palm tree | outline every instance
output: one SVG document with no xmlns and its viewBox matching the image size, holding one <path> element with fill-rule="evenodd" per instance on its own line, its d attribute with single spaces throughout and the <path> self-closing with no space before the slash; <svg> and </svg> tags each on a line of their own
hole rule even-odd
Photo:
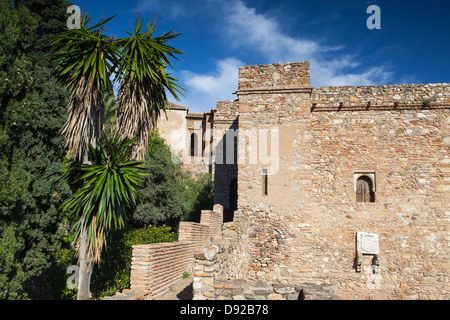
<svg viewBox="0 0 450 320">
<path fill-rule="evenodd" d="M 128 33 L 129 37 L 118 39 L 116 44 L 122 49 L 122 58 L 118 68 L 117 76 L 121 81 L 118 100 L 117 128 L 121 138 L 133 139 L 138 138 L 138 143 L 134 146 L 133 153 L 137 160 L 143 160 L 148 148 L 148 136 L 154 127 L 161 112 L 166 113 L 167 99 L 166 90 L 171 93 L 174 98 L 179 100 L 178 93 L 182 95 L 181 91 L 182 87 L 177 84 L 175 79 L 166 72 L 166 68 L 171 65 L 169 57 L 176 58 L 175 54 L 183 54 L 183 52 L 168 45 L 166 43 L 180 35 L 172 31 L 165 33 L 161 36 L 153 38 L 154 25 L 148 24 L 145 32 L 142 32 L 143 20 L 137 17 L 135 23 L 134 34 Z"/>
<path fill-rule="evenodd" d="M 57 56 L 61 56 L 56 74 L 60 82 L 66 85 L 71 94 L 68 106 L 68 119 L 61 131 L 66 136 L 66 147 L 71 153 L 72 158 L 81 162 L 85 162 L 88 154 L 89 144 L 96 146 L 101 133 L 101 117 L 104 98 L 104 92 L 112 91 L 112 84 L 110 77 L 113 71 L 113 65 L 118 63 L 120 51 L 115 46 L 113 38 L 103 35 L 101 31 L 104 24 L 114 17 L 107 19 L 89 28 L 87 26 L 91 19 L 88 15 L 84 15 L 80 29 L 67 29 L 58 35 L 52 44 L 53 50 Z"/>
<path fill-rule="evenodd" d="M 139 194 L 137 187 L 141 185 L 141 178 L 147 174 L 143 173 L 144 167 L 142 162 L 131 159 L 131 146 L 136 140 L 120 140 L 118 134 L 111 130 L 110 134 L 105 134 L 96 147 L 89 145 L 89 156 L 90 164 L 81 164 L 77 162 L 72 162 L 61 170 L 62 180 L 70 183 L 75 186 L 82 185 L 62 204 L 62 210 L 74 216 L 79 221 L 74 226 L 74 242 L 80 244 L 77 246 L 78 256 L 82 255 L 81 250 L 86 250 L 85 256 L 90 257 L 91 263 L 99 263 L 102 250 L 106 247 L 106 239 L 109 231 L 123 228 L 127 219 L 127 209 L 136 204 Z M 88 299 L 89 295 L 90 273 L 89 273 L 86 296 L 80 295 L 80 285 L 77 299 Z M 79 241 L 83 235 L 86 231 L 86 243 Z"/>
<path fill-rule="evenodd" d="M 148 24 L 146 32 L 141 32 L 143 24 L 141 19 L 136 19 L 134 34 L 129 33 L 130 37 L 117 40 L 102 34 L 103 27 L 112 17 L 88 28 L 89 16 L 84 14 L 80 29 L 66 29 L 53 41 L 53 51 L 61 57 L 57 71 L 58 78 L 71 92 L 68 108 L 68 119 L 61 131 L 66 136 L 67 148 L 73 162 L 64 169 L 64 179 L 68 179 L 77 173 L 84 172 L 76 181 L 79 188 L 63 205 L 64 210 L 77 215 L 79 219 L 75 227 L 75 237 L 77 241 L 80 268 L 79 273 L 78 299 L 90 299 L 90 277 L 94 263 L 98 261 L 106 240 L 106 235 L 111 228 L 120 228 L 124 225 L 126 206 L 133 204 L 136 199 L 135 188 L 139 181 L 139 163 L 126 156 L 130 151 L 130 157 L 137 160 L 143 160 L 147 151 L 148 135 L 155 124 L 160 113 L 166 110 L 167 99 L 166 89 L 179 101 L 177 93 L 182 89 L 166 71 L 166 67 L 171 66 L 168 58 L 183 53 L 167 45 L 168 41 L 179 35 L 172 32 L 166 33 L 160 37 L 152 38 L 154 26 Z M 108 99 L 112 90 L 112 83 L 110 78 L 116 72 L 116 80 L 121 81 L 117 106 L 117 126 L 118 134 L 112 134 L 103 139 L 104 146 L 99 144 L 104 118 L 109 117 L 114 105 L 112 100 Z"/>
<path fill-rule="evenodd" d="M 118 65 L 119 51 L 114 44 L 115 40 L 102 34 L 103 25 L 114 17 L 107 19 L 91 27 L 87 26 L 91 19 L 88 15 L 84 15 L 82 20 L 80 29 L 68 29 L 57 35 L 52 44 L 52 50 L 60 59 L 56 72 L 59 81 L 64 84 L 71 93 L 68 105 L 68 119 L 62 129 L 62 133 L 66 138 L 66 145 L 71 159 L 85 164 L 89 163 L 88 154 L 90 145 L 97 146 L 102 128 L 101 120 L 104 97 L 102 93 L 111 91 L 112 84 L 110 79 L 114 65 Z M 89 287 L 92 268 L 94 262 L 93 257 L 89 255 L 88 223 L 96 222 L 92 220 L 85 220 L 81 218 L 79 225 L 79 261 L 80 265 L 78 299 L 89 299 L 90 295 Z"/>
</svg>

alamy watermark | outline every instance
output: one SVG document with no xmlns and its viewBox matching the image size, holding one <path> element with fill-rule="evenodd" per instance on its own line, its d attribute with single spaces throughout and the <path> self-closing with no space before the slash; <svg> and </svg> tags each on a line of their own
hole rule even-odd
<svg viewBox="0 0 450 320">
<path fill-rule="evenodd" d="M 81 27 L 81 11 L 80 7 L 75 5 L 72 5 L 67 8 L 66 13 L 71 14 L 68 18 L 66 24 L 68 29 L 80 29 Z"/>
<path fill-rule="evenodd" d="M 201 134 L 191 135 L 190 148 L 185 156 L 180 156 L 183 152 L 185 144 L 181 138 L 178 146 L 172 146 L 172 161 L 178 164 L 182 163 L 187 164 L 195 163 L 202 160 L 204 164 L 227 165 L 260 165 L 268 169 L 268 174 L 272 175 L 277 173 L 279 168 L 279 144 L 280 136 L 278 127 L 268 129 L 228 129 L 225 133 L 220 130 L 206 130 Z M 172 132 L 171 140 L 175 141 L 177 137 L 182 137 L 176 132 Z M 212 139 L 212 143 L 207 145 Z"/>
<path fill-rule="evenodd" d="M 381 10 L 379 6 L 375 5 L 371 5 L 367 8 L 366 12 L 367 14 L 371 14 L 368 18 L 366 22 L 366 25 L 368 29 L 381 29 Z"/>
<path fill-rule="evenodd" d="M 79 267 L 76 265 L 71 265 L 66 269 L 66 273 L 70 275 L 67 280 L 66 283 L 67 288 L 70 289 L 76 289 L 78 288 L 79 276 Z"/>
</svg>

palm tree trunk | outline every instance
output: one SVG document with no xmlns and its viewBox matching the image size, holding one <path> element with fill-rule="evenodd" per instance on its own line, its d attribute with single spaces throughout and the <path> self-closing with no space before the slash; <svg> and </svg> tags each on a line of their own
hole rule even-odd
<svg viewBox="0 0 450 320">
<path fill-rule="evenodd" d="M 81 227 L 80 242 L 79 265 L 80 263 L 79 270 L 79 278 L 78 287 L 77 300 L 88 300 L 91 298 L 90 291 L 90 280 L 92 272 L 93 263 L 90 260 L 87 255 L 87 227 L 83 221 Z"/>
<path fill-rule="evenodd" d="M 87 246 L 88 227 L 84 220 L 81 223 L 80 241 L 79 256 L 79 274 L 78 285 L 77 300 L 88 300 L 91 298 L 90 289 L 90 280 L 92 272 L 93 266 L 93 260 L 88 258 L 87 251 L 88 253 Z M 82 158 L 83 164 L 90 164 L 87 153 L 85 153 Z"/>
</svg>

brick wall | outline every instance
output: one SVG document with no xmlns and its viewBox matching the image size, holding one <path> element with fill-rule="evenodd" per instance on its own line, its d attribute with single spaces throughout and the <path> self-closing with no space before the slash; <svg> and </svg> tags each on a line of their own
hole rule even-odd
<svg viewBox="0 0 450 320">
<path fill-rule="evenodd" d="M 180 222 L 179 233 L 179 241 L 174 243 L 162 243 L 143 245 L 135 245 L 133 247 L 130 282 L 131 282 L 131 290 L 137 293 L 136 299 L 152 300 L 157 299 L 167 292 L 171 286 L 181 279 L 184 272 L 187 271 L 192 272 L 194 261 L 194 254 L 201 250 L 204 246 L 208 246 L 215 238 L 220 237 L 220 227 L 222 223 L 223 208 L 219 205 L 215 205 L 213 210 L 202 210 L 201 223 L 185 222 Z"/>
<path fill-rule="evenodd" d="M 174 243 L 164 243 L 145 245 L 133 246 L 133 252 L 131 272 L 131 290 L 142 293 L 140 294 L 144 299 L 156 299 L 167 291 L 175 282 L 179 280 L 184 272 L 189 270 L 193 261 L 193 246 L 191 242 L 178 242 Z"/>
</svg>

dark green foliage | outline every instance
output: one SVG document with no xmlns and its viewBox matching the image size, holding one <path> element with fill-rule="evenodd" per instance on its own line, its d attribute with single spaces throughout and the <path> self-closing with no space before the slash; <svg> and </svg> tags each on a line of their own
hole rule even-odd
<svg viewBox="0 0 450 320">
<path fill-rule="evenodd" d="M 146 225 L 158 223 L 166 223 L 170 225 L 174 225 L 185 215 L 186 211 L 184 198 L 185 188 L 183 181 L 183 176 L 180 165 L 176 164 L 172 161 L 170 149 L 155 132 L 149 137 L 149 151 L 145 160 L 146 172 L 148 175 L 144 180 L 140 189 L 142 202 L 137 207 L 133 214 L 133 220 L 136 225 Z"/>
<path fill-rule="evenodd" d="M 208 210 L 212 209 L 213 205 L 214 195 L 213 181 L 211 175 L 206 173 L 204 174 L 199 174 L 194 178 L 186 179 L 186 215 L 184 220 L 196 222 L 200 223 L 200 218 L 201 210 Z"/>
<path fill-rule="evenodd" d="M 66 9 L 70 3 L 63 0 L 0 0 L 0 236 L 2 240 L 0 247 L 0 293 L 8 292 L 6 298 L 22 299 L 26 297 L 23 287 L 30 288 L 29 283 L 39 287 L 35 294 L 28 294 L 29 298 L 59 298 L 62 292 L 69 298 L 74 293 L 66 288 L 66 267 L 77 262 L 70 249 L 62 249 L 72 221 L 59 210 L 64 200 L 71 196 L 72 191 L 67 183 L 57 183 L 57 173 L 63 166 L 65 138 L 59 133 L 67 119 L 67 108 L 69 97 L 67 90 L 59 84 L 54 76 L 57 61 L 49 54 L 52 37 L 63 29 L 60 23 L 67 20 Z M 170 161 L 170 150 L 154 156 L 154 166 L 152 170 L 161 182 L 155 193 L 158 199 L 149 201 L 158 219 L 145 217 L 145 221 L 163 222 L 184 219 L 199 207 L 198 194 L 209 194 L 203 192 L 204 188 L 199 186 Z M 54 277 L 62 270 L 62 276 Z M 109 117 L 106 112 L 100 116 Z M 156 185 L 153 181 L 148 188 Z M 167 195 L 162 193 L 167 189 Z M 148 196 L 153 196 L 149 190 Z"/>
<path fill-rule="evenodd" d="M 59 136 L 59 131 L 66 117 L 67 92 L 58 85 L 52 75 L 54 64 L 53 60 L 47 56 L 48 46 L 47 38 L 58 29 L 54 21 L 65 21 L 66 1 L 46 1 L 46 10 L 37 10 L 37 2 L 43 5 L 44 1 L 16 1 L 0 0 L 0 167 L 0 234 L 6 231 L 9 226 L 15 225 L 15 237 L 17 241 L 16 257 L 26 279 L 32 279 L 42 275 L 43 271 L 50 266 L 51 253 L 59 250 L 64 229 L 58 227 L 64 218 L 58 210 L 62 200 L 71 193 L 67 185 L 54 185 L 55 179 L 52 175 L 61 168 L 61 160 L 64 155 L 64 139 Z"/>
<path fill-rule="evenodd" d="M 21 268 L 17 258 L 19 250 L 19 247 L 15 235 L 14 227 L 11 225 L 5 229 L 0 238 L 0 300 L 4 300 L 6 299 L 11 300 L 22 299 L 27 297 L 22 287 L 22 283 L 25 279 L 25 276 Z"/>
<path fill-rule="evenodd" d="M 166 224 L 176 228 L 180 220 L 199 221 L 200 214 L 200 210 L 205 209 L 212 209 L 212 183 L 210 174 L 203 174 L 195 176 L 188 172 L 183 172 L 181 165 L 173 161 L 173 156 L 168 145 L 164 141 L 155 131 L 150 135 L 149 142 L 149 151 L 145 161 L 147 177 L 145 177 L 142 186 L 140 190 L 142 202 L 138 205 L 133 213 L 133 220 L 136 225 Z"/>
<path fill-rule="evenodd" d="M 47 282 L 51 284 L 50 289 L 48 296 L 52 299 L 75 300 L 77 293 L 77 289 L 71 289 L 67 287 L 67 281 L 70 275 L 67 272 L 69 266 L 75 266 L 77 263 L 76 251 L 69 247 L 65 247 L 52 254 L 52 258 L 53 262 L 50 268 L 44 272 L 44 276 Z"/>
</svg>

